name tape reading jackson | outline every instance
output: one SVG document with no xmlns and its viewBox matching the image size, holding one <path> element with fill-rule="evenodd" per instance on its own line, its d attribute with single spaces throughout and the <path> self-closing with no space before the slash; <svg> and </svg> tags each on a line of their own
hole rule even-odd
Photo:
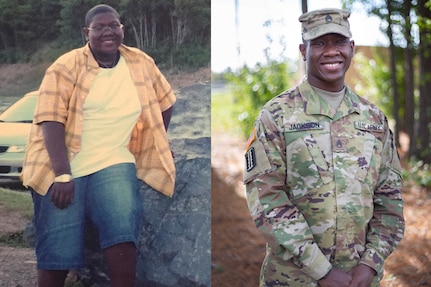
<svg viewBox="0 0 431 287">
<path fill-rule="evenodd" d="M 307 122 L 303 123 L 292 123 L 288 126 L 287 131 L 297 131 L 314 130 L 319 130 L 324 128 L 324 126 L 319 122 Z"/>
</svg>

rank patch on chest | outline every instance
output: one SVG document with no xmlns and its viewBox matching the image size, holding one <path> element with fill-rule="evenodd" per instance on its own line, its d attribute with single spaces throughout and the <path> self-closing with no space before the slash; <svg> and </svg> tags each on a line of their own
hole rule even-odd
<svg viewBox="0 0 431 287">
<path fill-rule="evenodd" d="M 347 152 L 347 146 L 348 140 L 347 138 L 339 137 L 333 137 L 332 142 L 333 140 L 332 147 L 334 152 Z"/>
<path fill-rule="evenodd" d="M 250 147 L 252 148 L 248 149 L 245 155 L 245 159 L 246 171 L 249 172 L 256 166 L 256 156 L 254 147 Z"/>
</svg>

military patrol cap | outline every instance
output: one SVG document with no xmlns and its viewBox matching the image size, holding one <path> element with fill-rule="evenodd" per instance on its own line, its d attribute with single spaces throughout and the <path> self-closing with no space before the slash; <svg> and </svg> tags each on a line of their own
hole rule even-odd
<svg viewBox="0 0 431 287">
<path fill-rule="evenodd" d="M 302 37 L 304 41 L 312 40 L 321 36 L 327 34 L 333 33 L 340 34 L 348 38 L 352 37 L 348 20 L 348 18 L 350 15 L 350 11 L 346 10 L 342 10 L 333 8 L 326 8 L 305 13 L 299 17 L 299 21 L 301 22 L 302 26 Z"/>
</svg>

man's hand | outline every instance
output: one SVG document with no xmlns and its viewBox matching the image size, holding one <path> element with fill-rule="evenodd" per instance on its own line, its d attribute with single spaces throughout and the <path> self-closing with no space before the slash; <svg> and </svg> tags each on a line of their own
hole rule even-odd
<svg viewBox="0 0 431 287">
<path fill-rule="evenodd" d="M 55 206 L 61 209 L 67 208 L 73 201 L 74 193 L 74 183 L 75 182 L 71 181 L 70 182 L 62 183 L 58 182 L 53 184 L 51 188 L 51 200 Z"/>
<path fill-rule="evenodd" d="M 370 267 L 366 265 L 362 264 L 360 264 L 351 269 L 348 273 L 352 276 L 352 280 L 350 285 L 348 286 L 353 287 L 369 287 L 371 284 L 374 276 L 376 276 L 376 271 Z"/>
<path fill-rule="evenodd" d="M 340 269 L 333 267 L 329 274 L 323 279 L 320 279 L 318 283 L 319 283 L 319 286 L 324 287 L 349 287 L 352 279 L 352 275 L 348 274 L 349 273 L 343 271 Z"/>
</svg>

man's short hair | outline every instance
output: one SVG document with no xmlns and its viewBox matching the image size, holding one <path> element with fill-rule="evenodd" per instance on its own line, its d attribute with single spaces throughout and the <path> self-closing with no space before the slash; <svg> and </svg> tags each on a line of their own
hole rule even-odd
<svg viewBox="0 0 431 287">
<path fill-rule="evenodd" d="M 95 15 L 103 13 L 111 13 L 118 17 L 118 19 L 120 19 L 120 15 L 119 14 L 115 9 L 108 5 L 104 4 L 99 4 L 90 9 L 86 14 L 85 19 L 85 25 L 87 28 L 90 24 Z"/>
</svg>

